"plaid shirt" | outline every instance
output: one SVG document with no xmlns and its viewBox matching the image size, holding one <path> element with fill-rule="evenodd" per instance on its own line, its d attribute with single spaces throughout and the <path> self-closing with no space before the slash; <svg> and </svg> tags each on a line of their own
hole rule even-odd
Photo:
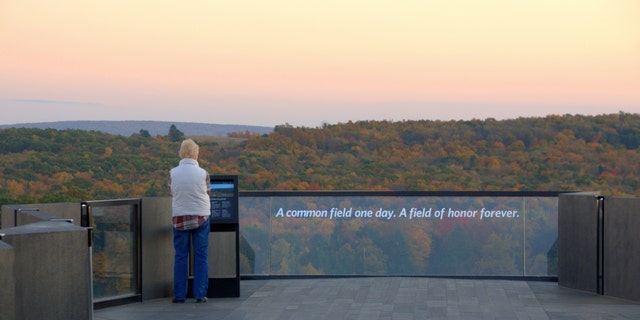
<svg viewBox="0 0 640 320">
<path fill-rule="evenodd" d="M 208 220 L 208 216 L 185 215 L 183 216 L 177 216 L 173 217 L 173 225 L 176 230 L 181 231 L 189 230 L 198 228 L 204 224 Z"/>
</svg>

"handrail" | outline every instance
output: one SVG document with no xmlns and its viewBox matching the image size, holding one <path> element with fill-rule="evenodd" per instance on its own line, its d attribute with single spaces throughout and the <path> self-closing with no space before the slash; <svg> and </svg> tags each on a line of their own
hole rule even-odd
<svg viewBox="0 0 640 320">
<path fill-rule="evenodd" d="M 445 197 L 450 196 L 477 197 L 556 197 L 564 193 L 573 193 L 573 191 L 417 191 L 377 190 L 373 191 L 361 190 L 307 190 L 287 191 L 283 190 L 267 191 L 259 191 L 248 190 L 239 192 L 239 197 L 269 197 L 286 196 L 290 197 L 295 196 L 404 196 L 408 197 L 419 196 L 441 196 Z"/>
<path fill-rule="evenodd" d="M 22 212 L 31 211 L 35 211 L 39 212 L 40 211 L 39 208 L 19 208 L 15 210 L 14 211 L 14 227 L 17 226 L 18 226 L 18 213 Z"/>
</svg>

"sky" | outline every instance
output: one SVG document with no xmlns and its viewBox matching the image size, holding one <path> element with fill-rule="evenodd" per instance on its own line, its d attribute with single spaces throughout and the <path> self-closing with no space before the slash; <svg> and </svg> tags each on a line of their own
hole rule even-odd
<svg viewBox="0 0 640 320">
<path fill-rule="evenodd" d="M 363 120 L 437 120 L 506 119 L 571 114 L 594 115 L 624 112 L 640 114 L 640 0 L 359 0 L 91 0 L 0 0 L 0 124 L 77 120 L 147 120 L 271 126 L 286 124 L 309 127 Z"/>
</svg>

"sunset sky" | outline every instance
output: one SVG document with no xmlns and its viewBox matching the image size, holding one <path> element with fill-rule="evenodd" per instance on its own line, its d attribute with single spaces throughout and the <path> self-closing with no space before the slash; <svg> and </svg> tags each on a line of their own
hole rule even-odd
<svg viewBox="0 0 640 320">
<path fill-rule="evenodd" d="M 171 0 L 0 0 L 0 124 L 72 120 L 150 120 L 271 126 L 283 124 L 312 127 L 354 120 L 462 120 L 494 118 L 498 119 L 565 114 L 593 115 L 623 112 L 640 113 L 640 0 L 283 0 Z"/>
</svg>

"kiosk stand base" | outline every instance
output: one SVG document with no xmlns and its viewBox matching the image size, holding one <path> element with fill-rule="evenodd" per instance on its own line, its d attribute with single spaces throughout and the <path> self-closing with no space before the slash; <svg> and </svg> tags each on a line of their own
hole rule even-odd
<svg viewBox="0 0 640 320">
<path fill-rule="evenodd" d="M 237 297 L 240 297 L 239 281 L 236 279 L 231 279 L 209 278 L 209 284 L 207 293 L 207 297 L 212 298 Z"/>
<path fill-rule="evenodd" d="M 219 278 L 209 278 L 207 294 L 206 296 L 209 298 L 221 298 L 236 297 L 240 297 L 239 279 L 227 278 L 223 279 Z M 193 278 L 189 278 L 188 287 L 188 291 L 187 298 L 194 298 L 192 292 L 193 282 Z"/>
<path fill-rule="evenodd" d="M 211 226 L 209 241 L 209 256 L 208 254 L 209 275 L 207 297 L 211 298 L 230 297 L 240 297 L 240 291 L 239 254 L 239 226 L 236 224 L 220 224 Z M 192 298 L 193 277 L 189 277 L 188 297 Z"/>
</svg>

